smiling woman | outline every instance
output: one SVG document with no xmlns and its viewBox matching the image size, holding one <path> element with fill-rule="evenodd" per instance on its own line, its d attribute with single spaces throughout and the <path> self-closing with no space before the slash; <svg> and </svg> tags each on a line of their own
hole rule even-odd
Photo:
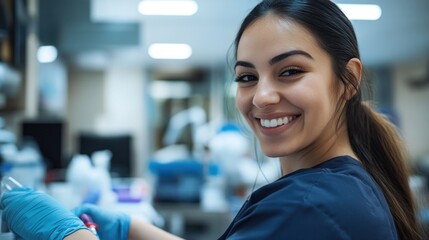
<svg viewBox="0 0 429 240">
<path fill-rule="evenodd" d="M 238 83 L 236 105 L 257 137 L 265 154 L 280 159 L 284 176 L 275 183 L 255 191 L 222 237 L 228 239 L 237 237 L 253 238 L 257 232 L 260 238 L 282 236 L 299 236 L 304 239 L 420 239 L 413 201 L 408 182 L 408 174 L 403 147 L 395 127 L 384 118 L 361 102 L 362 68 L 355 33 L 350 22 L 337 6 L 329 1 L 288 1 L 266 0 L 253 9 L 243 22 L 236 38 L 236 82 Z M 253 218 L 265 222 L 268 229 L 252 232 Z M 368 192 L 361 189 L 373 189 Z"/>
</svg>

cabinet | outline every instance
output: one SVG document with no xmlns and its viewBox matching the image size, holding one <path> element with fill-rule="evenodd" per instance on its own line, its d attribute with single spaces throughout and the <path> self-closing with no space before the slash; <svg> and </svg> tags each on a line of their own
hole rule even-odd
<svg viewBox="0 0 429 240">
<path fill-rule="evenodd" d="M 24 108 L 25 98 L 25 93 L 22 80 L 25 71 L 26 57 L 27 29 L 30 23 L 27 13 L 27 0 L 0 0 L 0 85 L 0 110 L 21 110 Z"/>
</svg>

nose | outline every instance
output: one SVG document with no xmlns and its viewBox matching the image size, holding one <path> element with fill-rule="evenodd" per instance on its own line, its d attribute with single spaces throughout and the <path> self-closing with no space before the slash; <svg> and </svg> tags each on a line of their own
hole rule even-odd
<svg viewBox="0 0 429 240">
<path fill-rule="evenodd" d="M 277 86 L 276 85 L 274 81 L 268 78 L 260 78 L 256 87 L 256 90 L 253 99 L 253 105 L 259 108 L 263 108 L 280 102 L 280 98 L 279 87 Z"/>
</svg>

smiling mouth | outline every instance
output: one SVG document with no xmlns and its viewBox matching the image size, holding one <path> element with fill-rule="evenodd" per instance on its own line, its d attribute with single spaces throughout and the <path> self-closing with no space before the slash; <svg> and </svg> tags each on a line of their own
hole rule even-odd
<svg viewBox="0 0 429 240">
<path fill-rule="evenodd" d="M 278 127 L 284 125 L 286 125 L 290 123 L 300 116 L 301 115 L 296 115 L 292 116 L 289 116 L 280 118 L 272 119 L 259 119 L 261 126 L 267 128 L 273 128 Z"/>
</svg>

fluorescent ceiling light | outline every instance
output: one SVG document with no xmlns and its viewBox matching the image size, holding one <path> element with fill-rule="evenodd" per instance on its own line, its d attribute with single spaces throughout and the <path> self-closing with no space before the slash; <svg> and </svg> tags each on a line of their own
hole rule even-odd
<svg viewBox="0 0 429 240">
<path fill-rule="evenodd" d="M 189 58 L 192 54 L 192 49 L 189 45 L 185 44 L 180 44 L 160 43 L 155 43 L 151 45 L 150 45 L 148 50 L 149 56 L 155 59 L 185 59 Z"/>
<path fill-rule="evenodd" d="M 337 4 L 339 7 L 350 20 L 377 20 L 381 17 L 382 13 L 380 6 L 372 4 Z"/>
<path fill-rule="evenodd" d="M 57 50 L 54 46 L 42 46 L 38 48 L 37 54 L 37 58 L 40 63 L 49 63 L 55 61 L 58 55 Z"/>
<path fill-rule="evenodd" d="M 170 15 L 189 16 L 194 14 L 198 11 L 198 6 L 196 2 L 192 0 L 178 0 L 174 1 L 160 0 L 144 0 L 139 3 L 138 10 L 141 14 L 146 15 Z"/>
</svg>

